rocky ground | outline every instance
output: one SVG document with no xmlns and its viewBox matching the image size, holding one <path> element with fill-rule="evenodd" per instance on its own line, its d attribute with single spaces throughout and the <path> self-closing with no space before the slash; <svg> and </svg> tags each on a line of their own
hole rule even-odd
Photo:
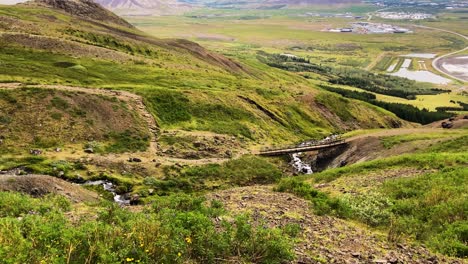
<svg viewBox="0 0 468 264">
<path fill-rule="evenodd" d="M 273 192 L 271 187 L 265 186 L 254 186 L 228 190 L 210 194 L 208 198 L 218 200 L 224 203 L 226 210 L 237 213 L 249 213 L 257 224 L 263 223 L 272 226 L 284 226 L 288 224 L 298 224 L 302 229 L 299 240 L 295 250 L 298 257 L 294 263 L 412 263 L 466 263 L 461 260 L 454 259 L 432 254 L 423 245 L 417 246 L 405 242 L 394 244 L 387 242 L 386 235 L 365 229 L 354 223 L 328 216 L 317 216 L 310 211 L 311 205 L 306 201 L 290 194 Z"/>
<path fill-rule="evenodd" d="M 53 193 L 62 195 L 70 199 L 71 201 L 76 203 L 81 202 L 90 202 L 99 200 L 99 195 L 95 192 L 85 189 L 78 185 L 54 177 L 42 175 L 4 175 L 0 174 L 0 191 L 9 191 L 25 193 L 33 196 L 38 197 Z"/>
</svg>

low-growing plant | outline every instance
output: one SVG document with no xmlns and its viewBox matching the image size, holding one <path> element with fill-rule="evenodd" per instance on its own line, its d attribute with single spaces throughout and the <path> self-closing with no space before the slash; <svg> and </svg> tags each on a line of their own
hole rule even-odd
<svg viewBox="0 0 468 264">
<path fill-rule="evenodd" d="M 36 199 L 25 195 L 0 192 L 0 257 L 3 263 L 178 263 L 216 263 L 229 261 L 245 263 L 285 263 L 294 259 L 293 242 L 293 232 L 286 232 L 280 229 L 253 225 L 248 216 L 232 216 L 234 220 L 215 223 L 214 218 L 225 213 L 220 209 L 207 206 L 201 198 L 184 195 L 162 198 L 150 209 L 143 212 L 134 212 L 121 208 L 117 205 L 109 202 L 104 202 L 94 206 L 99 212 L 97 218 L 84 221 L 73 221 L 64 214 L 69 208 L 69 203 L 64 197 L 52 196 Z"/>
<path fill-rule="evenodd" d="M 344 218 L 349 216 L 350 209 L 348 204 L 341 200 L 336 198 L 333 198 L 326 194 L 315 189 L 309 184 L 305 182 L 295 178 L 285 178 L 280 181 L 273 190 L 280 192 L 286 192 L 291 193 L 303 198 L 312 202 L 314 212 L 319 215 L 329 214 L 338 216 Z"/>
</svg>

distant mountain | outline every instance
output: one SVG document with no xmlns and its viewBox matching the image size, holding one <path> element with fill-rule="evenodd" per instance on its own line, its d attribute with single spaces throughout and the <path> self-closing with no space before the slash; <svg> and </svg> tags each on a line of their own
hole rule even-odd
<svg viewBox="0 0 468 264">
<path fill-rule="evenodd" d="M 121 15 L 142 15 L 165 14 L 175 14 L 184 12 L 190 10 L 192 7 L 192 5 L 182 1 L 172 0 L 94 0 L 103 6 L 108 9 L 118 13 Z"/>
<path fill-rule="evenodd" d="M 357 3 L 361 3 L 361 0 L 245 0 L 241 1 L 227 0 L 201 0 L 206 6 L 217 7 L 221 7 L 225 8 L 230 7 L 258 8 L 264 8 L 273 7 L 280 8 L 288 6 L 307 5 L 321 5 L 340 4 Z"/>
<path fill-rule="evenodd" d="M 194 8 L 204 6 L 216 8 L 268 8 L 282 8 L 288 6 L 307 5 L 311 4 L 315 5 L 320 4 L 326 5 L 331 4 L 336 4 L 359 3 L 363 1 L 359 0 L 245 0 L 241 1 L 229 0 L 93 0 L 105 7 L 121 15 L 137 15 L 170 14 L 179 14 L 190 10 Z"/>
<path fill-rule="evenodd" d="M 363 1 L 359 0 L 267 0 L 263 2 L 265 2 L 273 4 L 278 4 L 295 5 L 314 4 L 320 4 L 324 5 L 331 4 L 339 4 L 356 3 L 360 3 Z"/>
</svg>

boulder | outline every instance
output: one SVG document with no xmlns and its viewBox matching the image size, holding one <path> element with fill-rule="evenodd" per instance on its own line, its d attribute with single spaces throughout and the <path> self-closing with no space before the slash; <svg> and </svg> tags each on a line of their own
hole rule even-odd
<svg viewBox="0 0 468 264">
<path fill-rule="evenodd" d="M 83 151 L 86 153 L 90 154 L 94 153 L 94 149 L 90 147 L 91 148 L 87 148 Z"/>
<path fill-rule="evenodd" d="M 36 149 L 31 149 L 30 152 L 31 155 L 36 155 L 34 156 L 41 155 L 43 153 L 42 150 Z"/>
<path fill-rule="evenodd" d="M 138 205 L 140 202 L 140 196 L 137 194 L 135 194 L 131 196 L 130 201 L 130 205 Z"/>
</svg>

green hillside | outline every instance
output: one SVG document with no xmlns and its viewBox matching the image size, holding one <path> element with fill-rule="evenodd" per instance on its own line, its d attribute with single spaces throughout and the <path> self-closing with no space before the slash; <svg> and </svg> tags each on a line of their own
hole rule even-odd
<svg viewBox="0 0 468 264">
<path fill-rule="evenodd" d="M 186 39 L 158 38 L 158 32 L 145 33 L 123 19 L 88 0 L 37 0 L 13 6 L 0 6 L 0 263 L 327 263 L 466 263 L 467 251 L 467 117 L 448 111 L 430 111 L 399 103 L 418 99 L 422 96 L 445 96 L 439 87 L 372 73 L 351 65 L 344 67 L 330 61 L 322 63 L 308 57 L 281 55 L 281 48 L 258 49 L 248 44 L 229 48 L 206 47 Z M 291 156 L 267 157 L 259 155 L 262 148 L 298 144 L 307 140 L 322 140 L 332 134 L 342 134 L 346 142 L 338 147 Z M 319 173 L 306 175 L 292 166 L 297 156 Z M 255 27 L 250 31 L 238 31 L 249 39 L 255 32 Z M 267 30 L 258 36 L 278 39 Z M 441 121 L 451 125 L 450 129 L 441 129 Z M 396 98 L 401 101 L 383 100 L 381 96 Z M 174 17 L 148 19 L 172 21 Z"/>
</svg>

